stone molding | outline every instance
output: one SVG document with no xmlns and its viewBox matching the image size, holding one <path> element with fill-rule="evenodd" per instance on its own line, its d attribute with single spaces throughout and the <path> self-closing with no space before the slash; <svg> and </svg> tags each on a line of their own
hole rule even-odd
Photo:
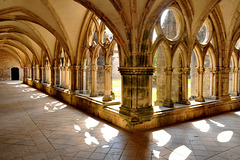
<svg viewBox="0 0 240 160">
<path fill-rule="evenodd" d="M 153 75 L 153 73 L 155 70 L 155 68 L 153 67 L 119 67 L 118 69 L 122 76 L 123 75 Z"/>
</svg>

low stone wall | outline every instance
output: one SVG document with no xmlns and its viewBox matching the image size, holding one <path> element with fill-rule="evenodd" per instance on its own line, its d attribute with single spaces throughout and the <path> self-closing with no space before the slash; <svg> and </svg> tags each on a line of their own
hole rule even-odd
<svg viewBox="0 0 240 160">
<path fill-rule="evenodd" d="M 87 96 L 69 93 L 59 88 L 51 88 L 48 85 L 39 83 L 39 82 L 29 79 L 24 82 L 44 92 L 60 99 L 78 108 L 107 121 L 116 125 L 131 132 L 136 132 L 150 129 L 155 128 L 162 127 L 173 124 L 209 116 L 214 115 L 225 112 L 232 111 L 240 109 L 240 96 L 227 101 L 219 101 L 207 102 L 200 104 L 195 105 L 191 105 L 175 108 L 170 108 L 167 110 L 156 112 L 152 115 L 151 120 L 143 123 L 131 122 L 130 117 L 120 114 L 118 109 L 114 109 L 111 105 L 93 99 Z M 149 119 L 149 115 L 147 118 L 143 117 L 139 117 L 142 119 Z"/>
</svg>

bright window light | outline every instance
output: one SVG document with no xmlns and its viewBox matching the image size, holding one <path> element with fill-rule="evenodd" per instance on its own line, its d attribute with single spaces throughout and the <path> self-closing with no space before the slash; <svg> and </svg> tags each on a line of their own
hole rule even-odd
<svg viewBox="0 0 240 160">
<path fill-rule="evenodd" d="M 210 125 L 205 121 L 207 120 L 201 120 L 199 121 L 191 123 L 197 128 L 200 129 L 201 132 L 208 132 L 210 128 Z"/>
<path fill-rule="evenodd" d="M 183 160 L 187 159 L 187 158 L 191 153 L 192 151 L 184 145 L 183 145 L 179 147 L 174 150 L 173 151 L 170 155 L 169 158 L 169 160 Z"/>
<path fill-rule="evenodd" d="M 231 131 L 224 131 L 220 133 L 219 133 L 217 137 L 217 139 L 218 141 L 223 143 L 228 142 L 230 141 L 233 135 L 233 132 Z"/>
<path fill-rule="evenodd" d="M 152 133 L 153 135 L 153 139 L 157 140 L 158 141 L 157 144 L 159 146 L 163 146 L 167 144 L 170 140 L 171 139 L 171 135 L 164 130 L 159 130 L 161 131 L 156 131 Z"/>
<path fill-rule="evenodd" d="M 119 131 L 116 129 L 105 124 L 104 123 L 104 127 L 100 129 L 102 130 L 101 131 L 105 140 L 108 142 L 118 135 Z"/>
<path fill-rule="evenodd" d="M 97 126 L 99 123 L 99 121 L 97 121 L 94 119 L 90 117 L 88 117 L 85 121 L 87 129 L 93 128 Z"/>
<path fill-rule="evenodd" d="M 85 138 L 86 136 L 85 141 L 85 143 L 89 145 L 93 144 L 91 143 L 98 144 L 99 144 L 98 140 L 94 137 L 91 136 L 89 132 L 85 132 Z"/>
<path fill-rule="evenodd" d="M 81 129 L 79 125 L 75 124 L 74 123 L 74 128 L 76 131 L 77 132 L 81 131 Z"/>
<path fill-rule="evenodd" d="M 219 127 L 225 127 L 225 125 L 210 119 L 208 120 L 215 124 Z"/>
</svg>

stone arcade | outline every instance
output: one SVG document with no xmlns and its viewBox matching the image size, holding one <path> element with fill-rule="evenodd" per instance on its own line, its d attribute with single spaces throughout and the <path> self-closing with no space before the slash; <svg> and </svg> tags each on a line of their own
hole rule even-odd
<svg viewBox="0 0 240 160">
<path fill-rule="evenodd" d="M 18 74 L 20 80 L 29 85 L 114 124 L 132 132 L 154 128 L 228 111 L 235 110 L 240 108 L 238 95 L 240 91 L 239 65 L 240 39 L 240 0 L 233 0 L 150 0 L 103 0 L 99 1 L 87 0 L 36 0 L 33 5 L 29 0 L 0 0 L 0 80 L 10 80 L 13 75 Z M 113 81 L 115 76 L 119 78 L 119 95 L 114 90 Z"/>
</svg>

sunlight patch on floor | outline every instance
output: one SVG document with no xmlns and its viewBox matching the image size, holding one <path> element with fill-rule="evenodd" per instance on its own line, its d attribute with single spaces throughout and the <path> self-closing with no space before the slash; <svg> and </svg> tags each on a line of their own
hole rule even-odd
<svg viewBox="0 0 240 160">
<path fill-rule="evenodd" d="M 192 124 L 202 132 L 208 132 L 210 128 L 210 126 L 207 122 L 206 120 L 199 120 L 201 121 L 192 122 Z"/>
<path fill-rule="evenodd" d="M 164 130 L 159 130 L 161 131 L 156 131 L 152 133 L 153 137 L 153 139 L 157 140 L 157 145 L 159 146 L 163 146 L 167 144 L 170 140 L 171 139 L 171 135 Z"/>
<path fill-rule="evenodd" d="M 170 154 L 169 159 L 170 160 L 183 160 L 187 159 L 187 158 L 191 153 L 192 151 L 184 145 L 181 146 L 173 150 L 174 151 Z"/>
<path fill-rule="evenodd" d="M 219 133 L 217 137 L 217 139 L 218 141 L 223 143 L 228 142 L 230 141 L 233 135 L 233 132 L 231 131 L 224 131 L 220 133 Z"/>
</svg>

